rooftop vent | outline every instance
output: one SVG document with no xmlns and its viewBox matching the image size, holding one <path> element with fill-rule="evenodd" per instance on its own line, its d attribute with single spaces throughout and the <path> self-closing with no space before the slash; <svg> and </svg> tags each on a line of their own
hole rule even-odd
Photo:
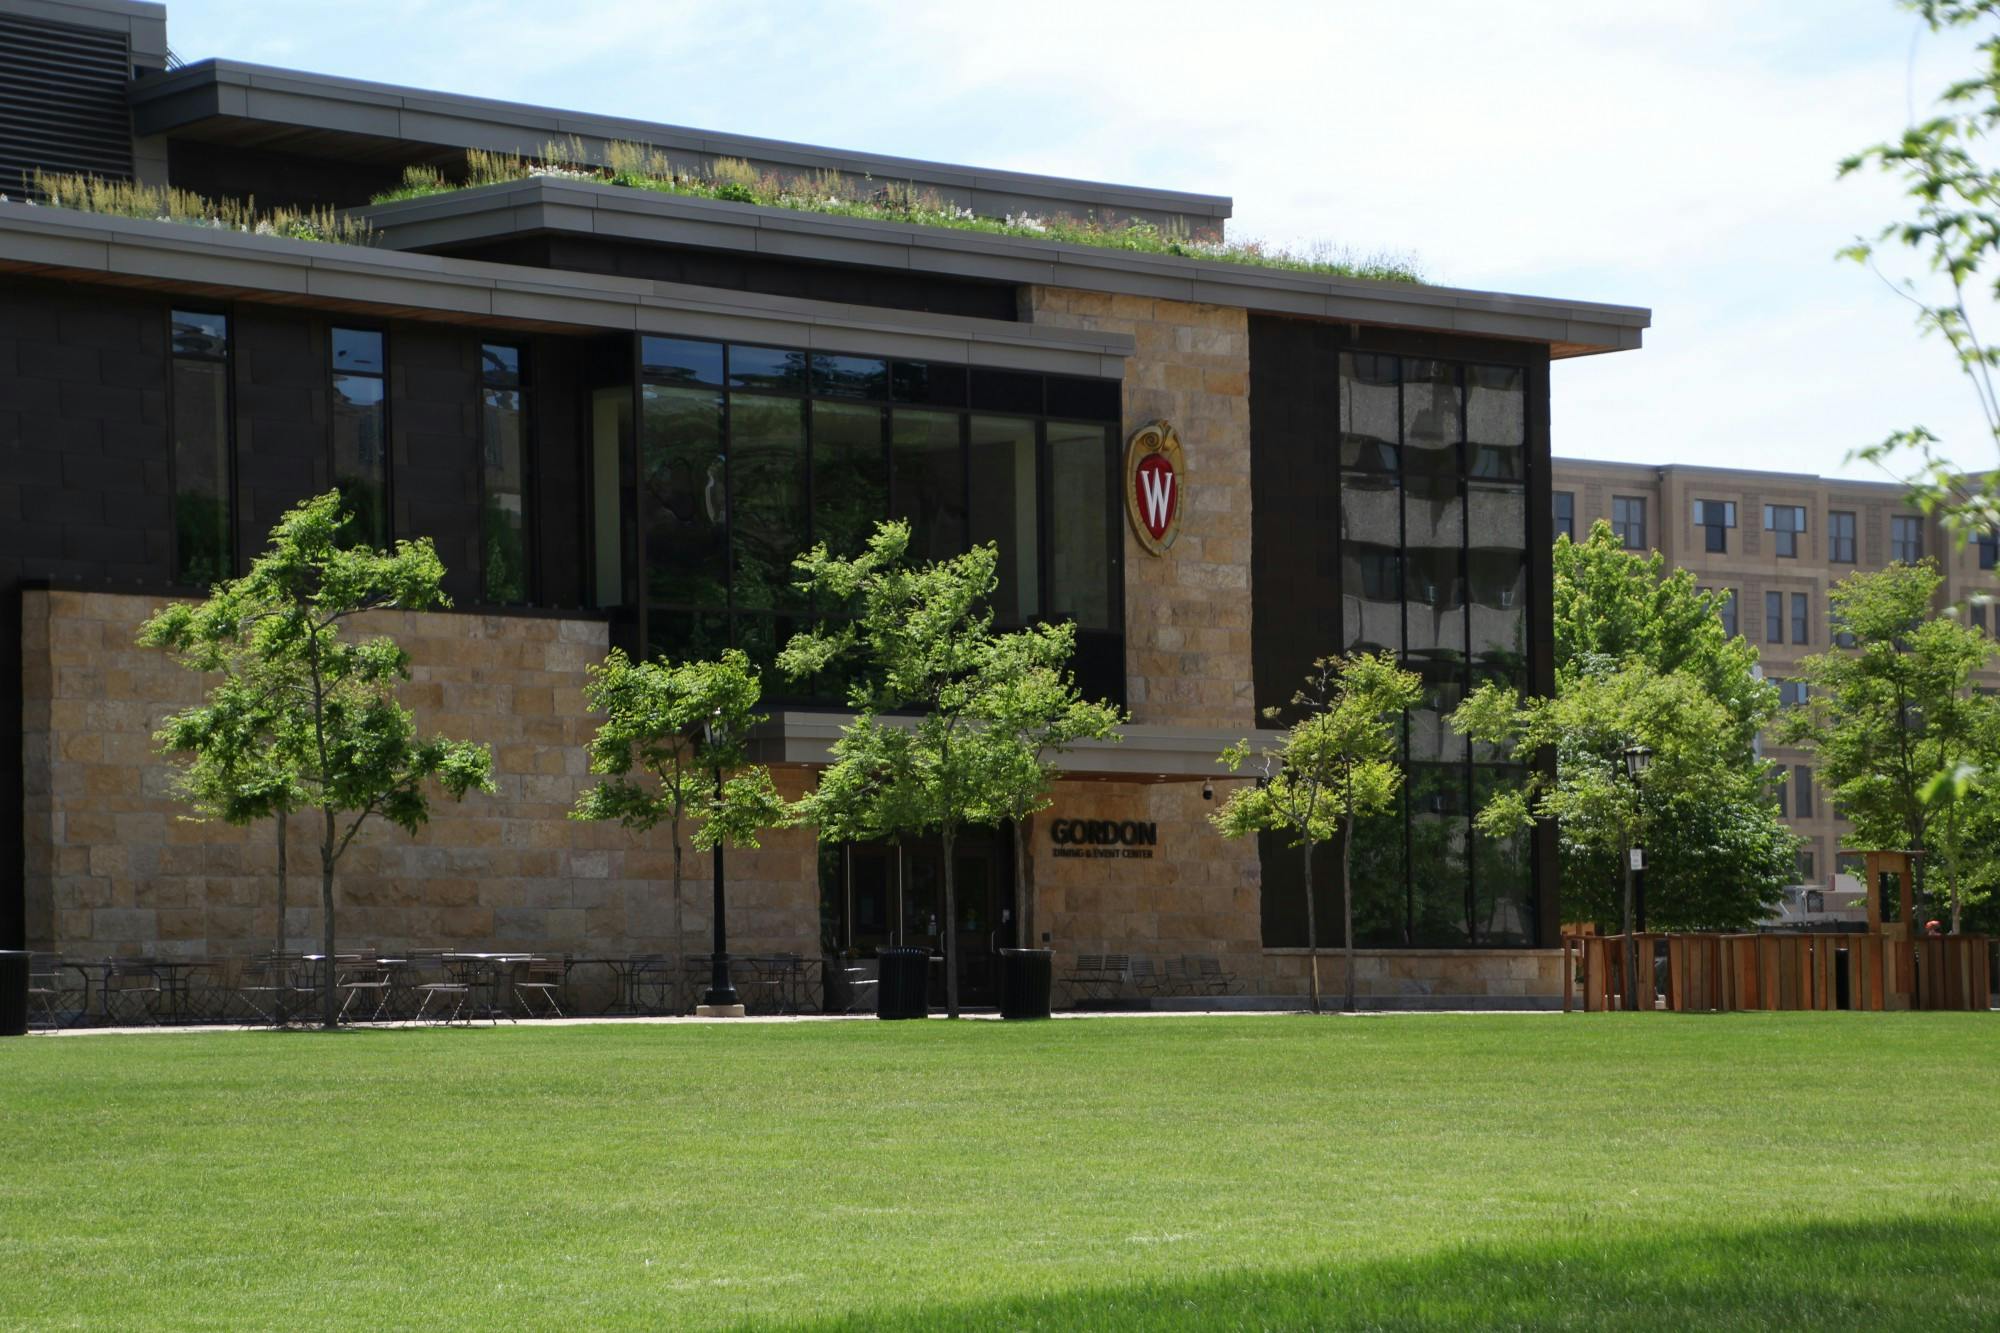
<svg viewBox="0 0 2000 1333">
<path fill-rule="evenodd" d="M 26 193 L 28 175 L 36 169 L 130 179 L 133 169 L 131 132 L 125 94 L 131 75 L 130 39 L 128 34 L 0 14 L 0 192 Z"/>
</svg>

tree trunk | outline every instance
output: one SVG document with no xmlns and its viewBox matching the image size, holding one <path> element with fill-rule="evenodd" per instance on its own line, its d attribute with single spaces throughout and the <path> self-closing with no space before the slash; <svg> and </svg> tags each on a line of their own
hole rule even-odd
<svg viewBox="0 0 2000 1333">
<path fill-rule="evenodd" d="M 955 854 L 955 829 L 949 822 L 942 827 L 944 899 L 944 917 L 941 934 L 945 955 L 947 1017 L 953 1019 L 959 1018 L 958 951 L 956 939 Z"/>
<path fill-rule="evenodd" d="M 677 1014 L 684 1013 L 683 998 L 686 957 L 683 923 L 683 854 L 679 832 L 679 820 L 677 816 L 672 822 L 673 854 L 673 910 L 672 915 L 673 965 L 672 974 L 674 981 L 672 1011 Z"/>
<path fill-rule="evenodd" d="M 1015 920 L 1016 946 L 1022 948 L 1038 947 L 1034 927 L 1034 895 L 1029 856 L 1030 836 L 1028 819 L 1014 820 L 1015 864 Z"/>
<path fill-rule="evenodd" d="M 338 1027 L 338 1008 L 337 1004 L 334 890 L 334 872 L 336 840 L 335 816 L 331 807 L 324 808 L 325 840 L 322 849 L 322 893 L 323 939 L 321 974 L 321 995 L 324 1027 L 330 1031 Z"/>
<path fill-rule="evenodd" d="M 1634 923 L 1634 884 L 1630 840 L 1626 839 L 1621 842 L 1621 858 L 1623 869 L 1623 891 L 1622 933 L 1625 938 L 1626 974 L 1624 987 L 1627 1010 L 1639 1009 L 1637 976 L 1638 960 L 1638 944 L 1633 937 Z"/>
<path fill-rule="evenodd" d="M 1356 1010 L 1356 962 L 1351 885 L 1351 846 L 1354 817 L 1351 805 L 1342 826 L 1341 873 L 1345 964 L 1346 974 L 1343 1007 L 1344 1011 L 1351 1013 Z"/>
<path fill-rule="evenodd" d="M 1304 880 L 1309 952 L 1309 989 L 1312 1012 L 1317 1013 L 1321 1012 L 1319 958 L 1313 885 L 1313 859 L 1314 843 L 1308 838 L 1304 844 Z"/>
<path fill-rule="evenodd" d="M 286 920 L 287 904 L 287 812 L 281 809 L 276 816 L 277 856 L 277 873 L 276 896 L 277 918 L 273 964 L 274 972 L 283 966 L 282 955 L 286 952 L 287 938 Z M 279 1026 L 283 1026 L 287 1020 L 285 1003 L 287 994 L 282 978 L 277 988 L 276 1019 Z"/>
</svg>

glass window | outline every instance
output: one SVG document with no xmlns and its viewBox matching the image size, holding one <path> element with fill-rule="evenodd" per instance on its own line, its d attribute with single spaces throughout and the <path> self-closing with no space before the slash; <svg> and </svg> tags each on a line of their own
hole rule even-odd
<svg viewBox="0 0 2000 1333">
<path fill-rule="evenodd" d="M 388 499 L 389 474 L 384 337 L 378 330 L 332 329 L 332 474 L 351 519 L 340 535 L 344 544 L 364 544 L 383 549 L 389 542 Z"/>
<path fill-rule="evenodd" d="M 1394 473 L 1399 467 L 1398 358 L 1345 352 L 1339 358 L 1340 376 L 1339 414 L 1340 426 L 1340 466 L 1348 471 Z"/>
<path fill-rule="evenodd" d="M 1780 644 L 1784 643 L 1784 600 L 1782 592 L 1774 591 L 1766 591 L 1765 599 L 1766 640 L 1771 643 Z"/>
<path fill-rule="evenodd" d="M 1399 655 L 1402 650 L 1401 518 L 1399 488 L 1394 477 L 1361 471 L 1343 476 L 1341 487 L 1343 641 L 1346 652 L 1385 651 Z"/>
<path fill-rule="evenodd" d="M 1853 512 L 1833 511 L 1828 514 L 1829 562 L 1851 564 L 1856 563 L 1856 516 Z"/>
<path fill-rule="evenodd" d="M 1719 615 L 1726 635 L 1731 638 L 1738 636 L 1738 599 L 1735 589 L 1722 589 L 1722 600 L 1719 605 Z"/>
<path fill-rule="evenodd" d="M 205 312 L 172 311 L 170 322 L 172 340 L 171 391 L 175 582 L 206 587 L 234 574 L 229 393 L 229 345 L 227 316 Z"/>
<path fill-rule="evenodd" d="M 1736 506 L 1734 502 L 1707 500 L 1695 500 L 1693 506 L 1693 517 L 1695 525 L 1705 530 L 1705 551 L 1723 553 L 1727 551 L 1727 531 L 1736 527 Z"/>
<path fill-rule="evenodd" d="M 1623 547 L 1632 550 L 1644 550 L 1647 546 L 1645 524 L 1645 514 L 1646 504 L 1644 498 L 1616 496 L 1612 500 L 1612 526 Z"/>
<path fill-rule="evenodd" d="M 966 500 L 960 413 L 894 408 L 891 426 L 891 514 L 912 526 L 911 554 L 914 559 L 932 561 L 959 554 L 967 548 Z"/>
<path fill-rule="evenodd" d="M 792 561 L 807 547 L 805 400 L 732 394 L 729 400 L 729 491 L 732 498 L 730 575 L 735 609 L 761 610 L 794 609 L 803 607 L 803 597 L 792 585 Z M 732 379 L 736 374 L 732 348 Z"/>
<path fill-rule="evenodd" d="M 1789 806 L 1789 784 L 1784 780 L 1783 771 L 1778 769 L 1773 787 L 1779 817 L 1789 819 L 1790 815 Z"/>
<path fill-rule="evenodd" d="M 723 430 L 723 395 L 713 390 L 648 384 L 643 387 L 640 503 L 649 599 L 668 606 L 722 610 L 727 608 L 727 554 L 728 476 Z M 687 656 L 684 649 L 669 656 Z"/>
<path fill-rule="evenodd" d="M 1806 532 L 1806 512 L 1804 507 L 1764 505 L 1764 528 L 1773 534 L 1774 553 L 1781 558 L 1795 558 L 1798 553 L 1800 536 Z"/>
<path fill-rule="evenodd" d="M 1797 854 L 1796 874 L 1800 883 L 1810 883 L 1816 880 L 1816 861 L 1815 850 L 1811 847 L 1801 847 Z M 1818 890 L 1811 890 L 1805 896 L 1805 910 L 1810 913 L 1818 913 L 1824 911 L 1824 894 Z"/>
<path fill-rule="evenodd" d="M 1575 539 L 1574 492 L 1558 491 L 1553 493 L 1554 535 Z"/>
<path fill-rule="evenodd" d="M 884 360 L 855 356 L 816 354 L 811 357 L 811 390 L 815 395 L 882 399 L 889 397 L 889 380 L 888 363 Z"/>
<path fill-rule="evenodd" d="M 891 393 L 895 402 L 948 407 L 964 407 L 967 403 L 967 373 L 964 367 L 934 365 L 927 363 L 898 361 L 891 365 Z"/>
<path fill-rule="evenodd" d="M 1914 565 L 1923 558 L 1923 542 L 1922 521 L 1920 517 L 1899 515 L 1891 517 L 1891 561 Z"/>
<path fill-rule="evenodd" d="M 884 438 L 884 408 L 837 402 L 815 402 L 812 407 L 812 455 L 813 541 L 824 542 L 835 556 L 853 556 L 863 550 L 876 525 L 888 515 L 888 458 Z"/>
<path fill-rule="evenodd" d="M 1402 415 L 1402 461 L 1406 478 L 1422 475 L 1458 477 L 1461 473 L 1460 450 L 1462 427 L 1457 367 L 1451 363 L 1407 358 L 1403 364 Z"/>
<path fill-rule="evenodd" d="M 1780 678 L 1776 681 L 1779 691 L 1780 703 L 1782 707 L 1799 707 L 1805 705 L 1809 698 L 1809 685 L 1802 680 Z"/>
<path fill-rule="evenodd" d="M 1832 643 L 1843 648 L 1854 648 L 1857 644 L 1856 638 L 1841 622 L 1838 610 L 1830 606 L 1828 619 Z"/>
<path fill-rule="evenodd" d="M 1049 615 L 1072 617 L 1083 629 L 1116 629 L 1120 576 L 1116 519 L 1119 498 L 1113 494 L 1114 440 L 1107 426 L 1049 422 L 1046 428 L 1049 475 Z"/>
<path fill-rule="evenodd" d="M 609 608 L 626 604 L 624 553 L 628 543 L 623 495 L 632 444 L 632 393 L 630 385 L 596 388 L 592 395 L 591 434 L 592 592 L 596 607 Z"/>
<path fill-rule="evenodd" d="M 1037 542 L 1037 481 L 1035 423 L 1031 420 L 1004 417 L 972 416 L 969 425 L 970 530 L 972 544 L 997 542 L 1001 554 L 994 600 L 995 621 L 1002 625 L 1020 625 L 1040 614 L 1040 575 Z"/>
<path fill-rule="evenodd" d="M 1470 832 L 1466 768 L 1458 765 L 1410 764 L 1408 769 L 1411 918 L 1410 943 L 1416 947 L 1467 947 L 1477 940 L 1478 907 L 1472 888 L 1469 860 Z"/>
<path fill-rule="evenodd" d="M 641 356 L 645 377 L 652 382 L 673 385 L 700 385 L 720 387 L 724 380 L 724 344 L 716 342 L 673 339 L 647 336 L 641 340 Z"/>
<path fill-rule="evenodd" d="M 1970 625 L 1984 632 L 1987 627 L 1987 603 L 1975 600 L 1968 606 L 1968 616 Z"/>
<path fill-rule="evenodd" d="M 518 604 L 529 600 L 530 577 L 526 507 L 528 491 L 528 392 L 525 359 L 520 348 L 489 343 L 482 347 L 482 577 L 484 600 L 497 604 Z"/>
<path fill-rule="evenodd" d="M 729 387 L 739 389 L 757 389 L 799 393 L 806 393 L 809 382 L 809 356 L 802 351 L 732 345 L 728 349 Z"/>
<path fill-rule="evenodd" d="M 1406 652 L 1412 657 L 1441 655 L 1459 661 L 1466 651 L 1464 484 L 1454 475 L 1417 473 L 1405 479 L 1404 528 L 1405 626 Z M 1406 460 L 1419 455 L 1406 450 Z"/>
<path fill-rule="evenodd" d="M 1495 839 L 1475 831 L 1473 835 L 1473 911 L 1468 926 L 1468 940 L 1482 946 L 1530 945 L 1536 937 L 1532 840 L 1525 832 Z M 1474 768 L 1473 811 L 1479 810 L 1497 791 L 1520 788 L 1527 781 L 1524 769 L 1481 766 Z"/>
<path fill-rule="evenodd" d="M 1802 819 L 1813 817 L 1813 793 L 1810 767 L 1803 765 L 1795 765 L 1794 770 L 1795 799 L 1794 806 L 1797 817 Z"/>
<path fill-rule="evenodd" d="M 1519 367 L 1477 366 L 1465 367 L 1465 432 L 1468 456 L 1467 471 L 1471 477 L 1517 480 L 1523 479 L 1526 426 L 1525 372 Z"/>
<path fill-rule="evenodd" d="M 1807 593 L 1795 592 L 1791 595 L 1791 642 L 1798 645 L 1805 645 L 1811 643 L 1809 619 L 1809 598 Z"/>
<path fill-rule="evenodd" d="M 1495 677 L 1525 685 L 1528 570 L 1526 492 L 1522 487 L 1473 482 L 1469 488 L 1467 560 L 1471 656 L 1482 678 Z"/>
<path fill-rule="evenodd" d="M 1990 531 L 1977 536 L 1978 567 L 1982 570 L 1993 570 L 2000 561 L 2000 535 Z"/>
</svg>

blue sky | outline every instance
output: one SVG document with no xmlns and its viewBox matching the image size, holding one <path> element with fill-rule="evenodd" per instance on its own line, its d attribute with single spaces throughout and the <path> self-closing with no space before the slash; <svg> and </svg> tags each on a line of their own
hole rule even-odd
<svg viewBox="0 0 2000 1333">
<path fill-rule="evenodd" d="M 1961 464 L 1991 466 L 1993 449 L 1971 395 L 1941 346 L 1917 339 L 1907 306 L 1874 275 L 1831 256 L 1854 236 L 1901 215 L 1902 202 L 1888 182 L 1833 180 L 1841 155 L 1894 133 L 1947 81 L 1971 69 L 1965 40 L 1931 37 L 1889 0 L 1661 0 L 1286 4 L 1009 0 L 1008 5 L 650 0 L 341 0 L 169 0 L 169 41 L 184 60 L 212 55 L 581 110 L 919 157 L 1233 195 L 1232 235 L 1409 254 L 1435 282 L 1646 306 L 1655 312 L 1645 351 L 1560 363 L 1554 376 L 1554 440 L 1559 455 L 1880 476 L 1846 451 L 1919 421 L 1952 442 Z"/>
</svg>

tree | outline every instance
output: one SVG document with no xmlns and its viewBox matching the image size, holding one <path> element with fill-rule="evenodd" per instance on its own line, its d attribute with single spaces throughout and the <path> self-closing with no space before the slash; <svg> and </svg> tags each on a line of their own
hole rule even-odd
<svg viewBox="0 0 2000 1333">
<path fill-rule="evenodd" d="M 1631 879 L 1623 870 L 1632 847 L 1646 847 L 1650 863 L 1659 838 L 1678 832 L 1702 850 L 1696 866 L 1725 879 L 1725 887 L 1703 911 L 1669 897 L 1659 925 L 1746 927 L 1767 912 L 1789 872 L 1798 842 L 1777 821 L 1768 790 L 1768 763 L 1743 759 L 1732 712 L 1687 671 L 1662 673 L 1636 658 L 1620 662 L 1601 657 L 1579 660 L 1559 677 L 1557 696 L 1523 698 L 1513 688 L 1491 681 L 1469 696 L 1450 717 L 1453 728 L 1483 744 L 1512 749 L 1524 756 L 1555 755 L 1554 776 L 1538 768 L 1520 788 L 1498 792 L 1475 815 L 1475 826 L 1490 837 L 1506 837 L 1542 820 L 1556 821 L 1569 865 L 1574 861 L 1613 870 L 1610 875 L 1564 882 L 1566 903 L 1631 933 L 1635 922 Z M 1641 783 L 1627 773 L 1625 752 L 1635 746 L 1651 750 L 1651 763 Z"/>
<path fill-rule="evenodd" d="M 1969 816 L 1977 816 L 1974 775 L 2000 752 L 2000 703 L 1973 690 L 1972 677 L 1994 657 L 1996 649 L 1981 631 L 1933 612 L 1933 601 L 1943 578 L 1929 560 L 1915 566 L 1895 564 L 1880 572 L 1858 572 L 1838 582 L 1830 593 L 1834 613 L 1857 647 L 1804 658 L 1799 669 L 1810 691 L 1807 705 L 1784 714 L 1774 732 L 1781 743 L 1810 747 L 1816 754 L 1819 779 L 1865 846 L 1926 850 L 1939 862 L 1924 868 L 1925 878 L 1946 874 L 1954 932 L 1961 926 L 1963 837 Z"/>
<path fill-rule="evenodd" d="M 1646 859 L 1648 924 L 1670 929 L 1745 929 L 1765 917 L 1795 872 L 1797 841 L 1777 818 L 1767 785 L 1773 768 L 1756 752 L 1756 737 L 1779 709 L 1778 689 L 1758 673 L 1758 651 L 1749 641 L 1726 632 L 1720 615 L 1727 593 L 1700 591 L 1688 570 L 1666 571 L 1662 557 L 1625 551 L 1608 523 L 1599 520 L 1581 543 L 1559 538 L 1553 554 L 1555 667 L 1559 695 L 1625 664 L 1642 664 L 1657 676 L 1684 674 L 1724 709 L 1727 750 L 1747 780 L 1675 790 L 1651 780 L 1638 797 L 1647 806 Z M 1615 842 L 1561 833 L 1558 842 L 1566 913 L 1608 924 L 1622 921 L 1624 868 Z M 1559 781 L 1564 762 L 1589 766 L 1600 762 L 1589 746 L 1555 746 Z"/>
<path fill-rule="evenodd" d="M 723 845 L 756 847 L 759 831 L 785 823 L 786 809 L 767 767 L 748 762 L 746 741 L 751 728 L 765 719 L 754 711 L 761 697 L 761 680 L 742 651 L 730 648 L 717 661 L 634 662 L 614 648 L 603 663 L 592 667 L 585 694 L 592 711 L 606 715 L 589 745 L 589 768 L 603 779 L 579 795 L 569 817 L 587 821 L 613 820 L 640 833 L 667 822 L 673 846 L 673 925 L 676 1007 L 680 1007 L 680 960 L 683 955 L 683 822 L 695 822 L 694 845 L 704 852 Z"/>
<path fill-rule="evenodd" d="M 1889 242 L 1920 255 L 1932 277 L 1925 285 L 1909 279 L 1890 284 L 1912 304 L 1921 333 L 1942 337 L 1971 386 L 1988 430 L 1988 445 L 2000 445 L 2000 388 L 1993 379 L 2000 346 L 1984 340 L 1975 327 L 1969 294 L 1982 289 L 1988 297 L 2000 296 L 2000 277 L 1982 273 L 2000 252 L 2000 166 L 1990 160 L 1989 135 L 2000 117 L 2000 0 L 1901 0 L 1934 31 L 1982 29 L 1974 73 L 1949 85 L 1939 97 L 1935 115 L 1905 129 L 1901 136 L 1852 154 L 1838 165 L 1842 177 L 1873 168 L 1900 180 L 1912 204 L 1913 217 L 1886 225 L 1874 239 L 1862 238 L 1841 251 L 1841 256 L 1875 267 L 1880 243 Z M 2000 528 L 2000 470 L 1968 478 L 1945 456 L 1943 440 L 1919 423 L 1856 451 L 1856 456 L 1887 465 L 1899 456 L 1915 454 L 1917 470 L 1908 480 L 1913 500 L 1961 542 Z"/>
<path fill-rule="evenodd" d="M 895 831 L 936 831 L 942 842 L 947 1014 L 959 1016 L 955 845 L 966 824 L 995 825 L 1013 810 L 1031 808 L 1050 776 L 1037 736 L 1102 720 L 1072 710 L 1075 700 L 1064 673 L 1071 637 L 1045 626 L 1003 634 L 993 632 L 990 599 L 996 585 L 997 547 L 989 543 L 948 559 L 912 565 L 906 558 L 911 529 L 899 521 L 879 524 L 862 551 L 852 558 L 835 557 L 821 544 L 795 562 L 799 586 L 838 617 L 792 639 L 777 660 L 794 679 L 840 670 L 846 676 L 848 702 L 855 715 L 833 747 L 834 762 L 796 809 L 802 822 L 817 823 L 825 836 L 866 836 Z"/>
<path fill-rule="evenodd" d="M 1237 789 L 1210 819 L 1225 838 L 1236 838 L 1266 831 L 1287 832 L 1303 850 L 1312 1008 L 1320 1011 L 1319 948 L 1312 880 L 1314 846 L 1335 836 L 1340 838 L 1345 970 L 1343 1009 L 1355 1009 L 1355 958 L 1351 863 L 1352 838 L 1356 821 L 1390 810 L 1404 777 L 1395 759 L 1401 714 L 1422 699 L 1423 685 L 1418 674 L 1399 669 L 1388 654 L 1319 657 L 1290 704 L 1303 713 L 1274 746 L 1257 752 L 1259 778 L 1253 786 Z M 1233 773 L 1253 756 L 1247 739 L 1224 751 L 1221 760 Z M 1264 715 L 1276 719 L 1282 710 L 1272 707 Z"/>
<path fill-rule="evenodd" d="M 375 609 L 421 611 L 450 606 L 440 587 L 444 570 L 429 540 L 399 542 L 393 552 L 340 545 L 339 533 L 351 521 L 336 491 L 308 500 L 287 513 L 272 531 L 271 546 L 242 577 L 217 585 L 204 603 L 176 603 L 153 616 L 143 631 L 145 641 L 180 654 L 185 662 L 238 663 L 202 705 L 169 718 L 161 731 L 168 749 L 193 755 L 209 774 L 265 779 L 263 797 L 248 785 L 233 789 L 236 810 L 276 812 L 280 796 L 319 813 L 323 950 L 328 963 L 321 970 L 322 1020 L 330 1030 L 338 1021 L 334 884 L 338 862 L 370 817 L 379 816 L 413 835 L 429 818 L 428 786 L 434 782 L 456 800 L 474 789 L 491 792 L 491 755 L 483 744 L 417 736 L 411 715 L 396 702 L 396 685 L 409 677 L 409 656 L 386 635 L 351 642 L 342 632 L 352 618 Z"/>
<path fill-rule="evenodd" d="M 1055 759 L 1079 740 L 1116 740 L 1126 714 L 1112 703 L 1084 700 L 1068 667 L 1074 651 L 1075 626 L 1067 622 L 1040 626 L 999 638 L 971 712 L 995 745 L 994 761 L 1015 771 L 997 773 L 991 791 L 993 815 L 1012 824 L 1015 846 L 1014 911 L 1018 938 L 1025 946 L 1033 943 L 1036 908 L 1029 854 L 1029 821 L 1051 803 L 1051 788 L 1062 772 Z"/>
</svg>

